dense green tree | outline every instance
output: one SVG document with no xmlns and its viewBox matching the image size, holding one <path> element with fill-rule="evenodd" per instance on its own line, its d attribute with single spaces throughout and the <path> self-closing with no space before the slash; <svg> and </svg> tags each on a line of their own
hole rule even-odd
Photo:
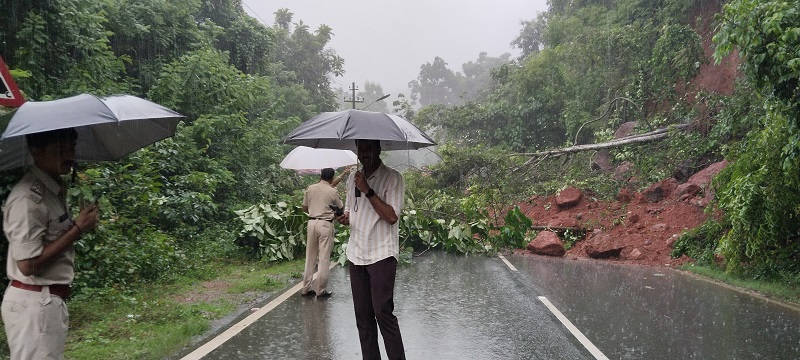
<svg viewBox="0 0 800 360">
<path fill-rule="evenodd" d="M 523 22 L 523 29 L 512 44 L 523 49 L 519 64 L 511 64 L 507 61 L 485 62 L 490 71 L 479 70 L 494 76 L 484 93 L 476 98 L 464 98 L 478 104 L 467 103 L 465 114 L 457 108 L 450 112 L 437 109 L 431 112 L 420 111 L 418 122 L 434 127 L 442 126 L 438 134 L 472 146 L 478 141 L 487 141 L 493 145 L 507 145 L 516 150 L 521 151 L 560 146 L 576 138 L 579 143 L 593 141 L 594 132 L 645 116 L 661 113 L 665 124 L 682 120 L 685 114 L 670 114 L 683 108 L 666 106 L 685 101 L 677 91 L 677 84 L 684 84 L 694 77 L 704 60 L 700 36 L 690 27 L 689 8 L 691 2 L 682 0 L 655 2 L 631 0 L 618 2 L 596 1 L 551 1 L 549 11 L 539 14 L 535 20 Z M 431 103 L 420 90 L 430 86 L 426 91 L 448 101 L 439 92 L 451 97 L 459 89 L 464 89 L 464 76 L 447 70 L 444 60 L 424 65 L 418 79 L 411 83 L 423 106 Z M 592 123 L 578 134 L 585 123 L 603 113 L 617 98 L 625 98 L 624 106 L 616 107 L 605 122 Z M 439 102 L 451 105 L 455 102 Z"/>
<path fill-rule="evenodd" d="M 522 28 L 519 35 L 511 42 L 511 45 L 521 50 L 519 60 L 523 60 L 529 56 L 537 54 L 545 45 L 543 35 L 547 25 L 545 15 L 545 13 L 540 13 L 535 20 L 527 20 L 521 21 Z"/>
<path fill-rule="evenodd" d="M 457 77 L 455 73 L 447 67 L 447 62 L 441 58 L 437 56 L 432 63 L 427 63 L 420 66 L 419 77 L 408 84 L 413 94 L 418 94 L 420 103 L 423 106 L 434 104 L 444 104 L 449 105 L 458 103 L 457 96 L 455 92 L 458 86 L 456 82 Z"/>
<path fill-rule="evenodd" d="M 328 103 L 336 102 L 320 90 L 329 88 L 329 76 L 341 71 L 342 60 L 325 47 L 333 32 L 328 26 L 311 35 L 301 23 L 295 31 L 276 36 L 277 29 L 260 24 L 240 10 L 241 1 L 153 0 L 134 2 L 123 0 L 58 0 L 3 3 L 11 11 L 0 14 L 2 55 L 19 76 L 17 82 L 30 100 L 59 98 L 85 92 L 96 94 L 127 93 L 146 97 L 186 115 L 176 135 L 112 163 L 81 164 L 77 182 L 68 193 L 74 205 L 83 200 L 100 202 L 103 209 L 103 226 L 77 245 L 81 261 L 76 285 L 81 288 L 114 286 L 122 290 L 130 284 L 173 275 L 200 260 L 188 258 L 190 252 L 219 248 L 215 243 L 232 243 L 237 233 L 233 211 L 260 202 L 273 202 L 292 193 L 302 179 L 276 165 L 288 150 L 279 139 L 300 122 L 316 113 Z M 19 172 L 2 173 L 0 189 L 7 189 L 18 177 Z M 272 56 L 279 38 L 288 57 L 277 63 Z"/>
<path fill-rule="evenodd" d="M 332 29 L 326 25 L 320 25 L 318 29 L 312 33 L 307 25 L 302 22 L 292 23 L 293 14 L 286 9 L 281 9 L 276 12 L 274 29 L 275 47 L 271 54 L 271 61 L 274 65 L 273 74 L 278 80 L 278 85 L 287 85 L 291 83 L 302 84 L 312 97 L 312 103 L 318 107 L 318 111 L 331 111 L 336 109 L 337 104 L 334 92 L 331 89 L 331 78 L 344 75 L 344 59 L 337 55 L 335 50 L 325 48 L 333 35 Z"/>
<path fill-rule="evenodd" d="M 800 285 L 800 197 L 797 190 L 800 184 L 800 89 L 800 4 L 796 2 L 761 0 L 734 0 L 724 6 L 715 40 L 718 45 L 715 55 L 718 60 L 736 50 L 742 57 L 742 67 L 755 90 L 752 94 L 764 105 L 745 118 L 755 129 L 729 156 L 734 162 L 720 175 L 718 202 L 730 223 L 730 229 L 724 236 L 718 248 L 726 258 L 729 271 L 742 272 L 754 277 L 785 280 Z"/>
<path fill-rule="evenodd" d="M 480 52 L 477 61 L 472 61 L 462 64 L 462 72 L 454 71 L 448 68 L 448 64 L 441 57 L 436 57 L 433 63 L 427 63 L 422 65 L 417 79 L 409 82 L 412 95 L 419 98 L 420 104 L 424 106 L 432 104 L 457 105 L 463 104 L 467 101 L 476 99 L 482 94 L 483 90 L 489 87 L 491 80 L 491 70 L 501 65 L 510 63 L 510 53 L 505 53 L 498 57 L 491 57 L 485 52 Z"/>
<path fill-rule="evenodd" d="M 283 111 L 281 107 L 284 101 L 275 101 L 276 93 L 271 90 L 273 86 L 268 78 L 256 75 L 246 75 L 228 63 L 226 55 L 212 49 L 189 53 L 167 66 L 150 92 L 152 98 L 187 115 L 187 122 L 193 125 L 185 130 L 194 134 L 191 138 L 194 144 L 203 148 L 203 156 L 213 159 L 233 175 L 237 181 L 223 192 L 236 201 L 247 199 L 260 199 L 281 189 L 281 182 L 276 178 L 284 174 L 274 166 L 280 161 L 283 149 L 278 146 L 280 136 L 290 131 L 289 126 L 298 123 L 297 119 L 286 121 L 275 120 L 274 115 Z M 184 173 L 193 172 L 195 160 L 186 158 L 181 162 Z M 286 95 L 286 91 L 280 91 L 279 95 Z"/>
<path fill-rule="evenodd" d="M 109 43 L 110 32 L 106 27 L 108 21 L 102 3 L 90 0 L 63 0 L 51 1 L 12 2 L 3 6 L 3 27 L 0 31 L 2 42 L 0 52 L 11 67 L 29 72 L 31 76 L 19 79 L 19 86 L 23 88 L 28 98 L 39 99 L 50 97 L 57 98 L 91 90 L 103 94 L 124 92 L 131 87 L 123 75 L 125 58 L 114 54 Z"/>
<path fill-rule="evenodd" d="M 141 87 L 139 93 L 144 94 L 149 90 L 164 65 L 188 51 L 211 45 L 212 39 L 208 38 L 196 21 L 194 16 L 200 9 L 200 0 L 145 0 L 141 1 L 121 0 L 110 0 L 105 3 L 104 8 L 109 20 L 107 27 L 111 33 L 110 43 L 115 53 L 131 60 L 126 63 L 126 73 L 137 80 L 137 84 Z"/>
</svg>

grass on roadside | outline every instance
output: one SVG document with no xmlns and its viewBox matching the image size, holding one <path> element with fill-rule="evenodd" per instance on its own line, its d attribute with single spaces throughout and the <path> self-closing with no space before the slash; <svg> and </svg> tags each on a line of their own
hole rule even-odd
<svg viewBox="0 0 800 360">
<path fill-rule="evenodd" d="M 261 300 L 272 292 L 292 286 L 301 276 L 305 260 L 300 260 L 269 264 L 258 262 L 225 263 L 209 265 L 212 270 L 210 279 L 184 277 L 168 282 L 144 284 L 125 294 L 112 290 L 84 293 L 69 302 L 70 322 L 65 359 L 162 359 L 174 354 L 191 342 L 192 338 L 209 330 L 213 322 L 230 315 L 245 305 Z M 5 348 L 0 358 L 9 358 L 5 336 L 0 325 L 0 349 Z"/>
<path fill-rule="evenodd" d="M 800 306 L 800 288 L 783 284 L 737 278 L 718 269 L 690 264 L 682 266 L 681 269 L 689 272 L 727 284 L 734 287 L 751 291 L 765 297 L 771 298 L 785 302 L 795 307 Z"/>
</svg>

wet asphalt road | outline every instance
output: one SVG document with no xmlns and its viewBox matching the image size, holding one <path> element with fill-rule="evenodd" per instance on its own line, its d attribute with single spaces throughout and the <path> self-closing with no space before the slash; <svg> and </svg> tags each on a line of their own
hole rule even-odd
<svg viewBox="0 0 800 360">
<path fill-rule="evenodd" d="M 500 258 L 470 257 L 440 253 L 431 253 L 414 259 L 413 264 L 399 266 L 396 287 L 396 308 L 408 359 L 592 359 L 604 356 L 612 359 L 800 359 L 800 312 L 676 272 L 643 267 L 536 257 L 511 256 L 507 259 L 517 271 L 511 270 Z M 361 359 L 349 287 L 349 279 L 345 268 L 337 267 L 331 270 L 329 287 L 335 294 L 329 299 L 307 299 L 295 294 L 207 355 L 203 359 Z M 540 296 L 551 302 L 601 354 L 591 352 L 545 305 Z"/>
</svg>

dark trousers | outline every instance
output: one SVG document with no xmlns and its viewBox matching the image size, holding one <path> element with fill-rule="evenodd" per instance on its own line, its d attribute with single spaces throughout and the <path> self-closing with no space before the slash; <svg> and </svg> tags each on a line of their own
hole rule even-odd
<svg viewBox="0 0 800 360">
<path fill-rule="evenodd" d="M 380 359 L 378 340 L 378 327 L 379 327 L 389 359 L 405 359 L 403 343 L 397 319 L 393 314 L 394 307 L 393 298 L 397 261 L 393 256 L 369 265 L 359 265 L 349 264 L 350 279 L 357 327 L 364 360 Z"/>
</svg>

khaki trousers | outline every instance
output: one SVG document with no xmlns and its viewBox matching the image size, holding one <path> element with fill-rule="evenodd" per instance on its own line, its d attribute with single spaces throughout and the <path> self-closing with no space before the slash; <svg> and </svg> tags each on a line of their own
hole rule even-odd
<svg viewBox="0 0 800 360">
<path fill-rule="evenodd" d="M 325 293 L 329 277 L 330 257 L 334 242 L 334 226 L 332 222 L 324 220 L 317 220 L 313 219 L 308 221 L 307 228 L 306 256 L 303 283 L 301 294 L 304 294 L 313 289 L 317 294 Z M 317 274 L 316 289 L 312 288 L 312 281 L 315 270 L 315 265 Z"/>
<path fill-rule="evenodd" d="M 62 359 L 64 351 L 68 326 L 68 313 L 65 301 L 58 296 L 51 295 L 47 286 L 40 292 L 26 290 L 8 286 L 5 292 L 2 304 L 2 317 L 10 350 L 10 359 L 15 360 L 20 359 Z"/>
</svg>

